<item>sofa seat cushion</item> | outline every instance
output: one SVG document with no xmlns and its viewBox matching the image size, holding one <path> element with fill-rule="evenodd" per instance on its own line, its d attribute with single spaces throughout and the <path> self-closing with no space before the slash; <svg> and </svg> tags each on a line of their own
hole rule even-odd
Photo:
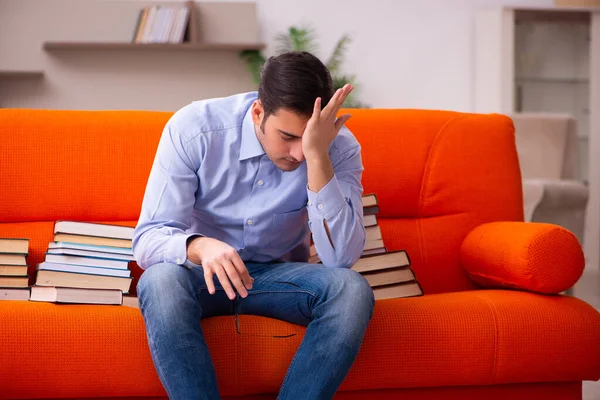
<svg viewBox="0 0 600 400">
<path fill-rule="evenodd" d="M 505 290 L 482 290 L 378 301 L 360 352 L 340 391 L 447 386 L 462 386 L 538 382 L 596 380 L 600 369 L 600 314 L 590 306 L 575 298 L 560 295 L 552 296 Z M 20 301 L 1 301 L 0 305 L 3 339 L 0 343 L 0 376 L 9 377 L 0 387 L 0 398 L 146 396 L 165 396 L 155 371 L 148 348 L 143 319 L 138 309 L 118 306 L 62 305 Z M 266 393 L 276 393 L 307 328 L 281 321 L 257 316 L 241 315 L 237 328 L 234 315 L 205 318 L 201 322 L 216 369 L 220 388 L 225 396 Z"/>
</svg>

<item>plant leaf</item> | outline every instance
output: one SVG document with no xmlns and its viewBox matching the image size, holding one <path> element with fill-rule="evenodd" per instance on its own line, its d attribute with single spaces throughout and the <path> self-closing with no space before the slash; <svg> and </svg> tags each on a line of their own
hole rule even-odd
<svg viewBox="0 0 600 400">
<path fill-rule="evenodd" d="M 337 43 L 326 65 L 332 75 L 339 73 L 341 65 L 343 62 L 351 39 L 349 35 L 345 34 Z"/>
</svg>

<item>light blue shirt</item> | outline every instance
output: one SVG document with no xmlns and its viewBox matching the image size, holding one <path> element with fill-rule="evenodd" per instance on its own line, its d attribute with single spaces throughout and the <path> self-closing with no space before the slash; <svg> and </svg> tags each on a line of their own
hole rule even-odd
<svg viewBox="0 0 600 400">
<path fill-rule="evenodd" d="M 193 102 L 174 113 L 163 130 L 147 185 L 140 216 L 133 238 L 133 251 L 138 264 L 144 269 L 158 263 L 166 262 L 194 266 L 187 258 L 187 239 L 195 235 L 203 235 L 225 242 L 237 250 L 243 261 L 259 262 L 284 261 L 306 262 L 309 256 L 310 232 L 321 261 L 327 267 L 350 268 L 361 255 L 365 244 L 365 232 L 363 224 L 361 147 L 350 131 L 344 126 L 328 149 L 335 176 L 317 193 L 308 189 L 307 168 L 305 161 L 295 171 L 283 172 L 271 162 L 257 138 L 250 110 L 257 93 L 253 92 L 228 97 Z M 326 233 L 325 220 L 330 231 L 331 241 Z"/>
</svg>

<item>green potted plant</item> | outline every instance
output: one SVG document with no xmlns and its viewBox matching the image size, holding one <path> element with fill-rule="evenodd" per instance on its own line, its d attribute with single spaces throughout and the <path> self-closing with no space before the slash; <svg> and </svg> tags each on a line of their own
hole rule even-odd
<svg viewBox="0 0 600 400">
<path fill-rule="evenodd" d="M 356 99 L 357 85 L 355 76 L 343 74 L 341 67 L 344 61 L 348 46 L 351 41 L 350 36 L 346 34 L 341 37 L 336 44 L 334 50 L 325 63 L 331 74 L 335 91 L 348 83 L 352 84 L 355 88 L 346 99 L 343 106 L 347 108 L 369 108 L 366 104 L 362 103 Z M 313 29 L 305 27 L 299 27 L 291 26 L 286 33 L 278 34 L 275 39 L 277 43 L 276 54 L 280 54 L 291 51 L 307 51 L 315 55 L 318 51 Z M 241 52 L 240 57 L 246 61 L 254 82 L 258 85 L 260 81 L 260 74 L 266 59 L 263 53 L 258 50 L 247 50 Z"/>
</svg>

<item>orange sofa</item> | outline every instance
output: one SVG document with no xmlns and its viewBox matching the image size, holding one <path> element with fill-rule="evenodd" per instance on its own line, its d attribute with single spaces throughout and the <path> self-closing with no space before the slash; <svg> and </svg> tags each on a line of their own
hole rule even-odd
<svg viewBox="0 0 600 400">
<path fill-rule="evenodd" d="M 388 250 L 406 249 L 426 295 L 418 298 L 379 300 L 360 352 L 335 399 L 582 399 L 582 380 L 600 379 L 600 314 L 584 301 L 559 294 L 574 284 L 581 275 L 584 261 L 580 245 L 571 233 L 557 226 L 523 223 L 521 182 L 512 121 L 504 116 L 418 110 L 351 110 L 353 116 L 348 125 L 363 146 L 365 193 L 376 192 L 381 205 L 380 224 Z M 59 219 L 120 222 L 133 225 L 138 217 L 146 182 L 161 132 L 171 113 L 138 111 L 73 111 L 0 109 L 0 237 L 30 237 L 29 271 L 32 277 L 52 237 L 53 222 Z M 138 309 L 128 307 L 51 304 L 0 300 L 0 398 L 116 398 L 165 396 L 148 351 L 144 324 Z M 216 367 L 219 385 L 224 399 L 274 399 L 288 366 L 303 337 L 306 328 L 259 316 L 241 316 L 239 333 L 231 316 L 202 319 L 201 323 Z M 132 263 L 137 279 L 142 271 Z"/>
</svg>

